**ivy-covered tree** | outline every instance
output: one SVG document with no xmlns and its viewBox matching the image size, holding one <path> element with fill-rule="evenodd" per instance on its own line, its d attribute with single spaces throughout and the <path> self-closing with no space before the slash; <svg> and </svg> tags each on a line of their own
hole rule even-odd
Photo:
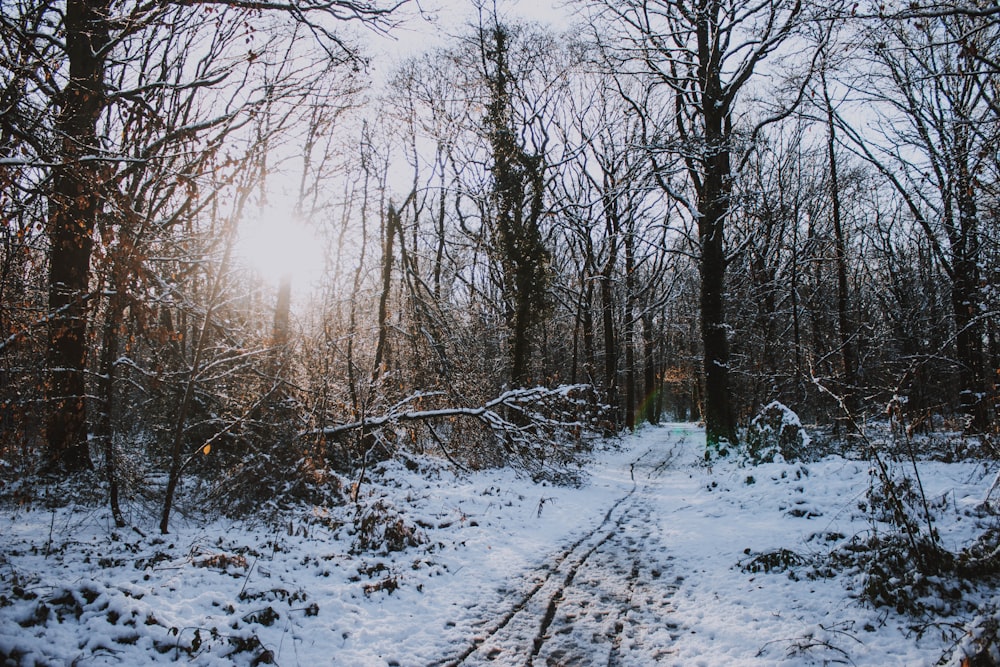
<svg viewBox="0 0 1000 667">
<path fill-rule="evenodd" d="M 545 211 L 546 139 L 543 135 L 538 145 L 529 148 L 524 145 L 514 124 L 512 94 L 517 82 L 513 80 L 509 59 L 511 30 L 494 18 L 494 25 L 480 28 L 479 37 L 483 70 L 488 88 L 487 110 L 483 122 L 491 151 L 493 235 L 503 273 L 506 315 L 510 325 L 510 378 L 514 386 L 523 386 L 531 381 L 531 351 L 533 330 L 543 319 L 547 310 L 548 269 L 550 254 L 543 241 L 541 222 Z"/>
</svg>

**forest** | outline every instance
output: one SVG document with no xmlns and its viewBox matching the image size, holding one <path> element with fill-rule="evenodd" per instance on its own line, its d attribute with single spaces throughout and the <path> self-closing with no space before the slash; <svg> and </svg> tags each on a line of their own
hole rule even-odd
<svg viewBox="0 0 1000 667">
<path fill-rule="evenodd" d="M 747 451 L 747 428 L 764 407 L 779 402 L 837 446 L 862 452 L 891 500 L 904 495 L 882 458 L 922 437 L 939 456 L 996 459 L 1000 352 L 1000 8 L 985 0 L 894 3 L 794 0 L 580 0 L 565 7 L 562 26 L 520 19 L 501 3 L 463 3 L 459 28 L 391 60 L 376 50 L 433 15 L 408 0 L 2 0 L 0 36 L 0 495 L 13 504 L 50 503 L 71 497 L 105 508 L 120 529 L 129 524 L 121 506 L 143 498 L 165 536 L 179 508 L 212 505 L 243 518 L 273 507 L 356 503 L 377 463 L 429 455 L 460 471 L 509 467 L 537 481 L 573 484 L 572 466 L 597 439 L 667 422 L 702 422 L 706 462 Z M 911 557 L 929 572 L 948 568 L 933 527 L 894 505 Z M 890 447 L 868 436 L 872 423 L 892 432 Z M 995 577 L 997 552 L 982 567 Z"/>
</svg>

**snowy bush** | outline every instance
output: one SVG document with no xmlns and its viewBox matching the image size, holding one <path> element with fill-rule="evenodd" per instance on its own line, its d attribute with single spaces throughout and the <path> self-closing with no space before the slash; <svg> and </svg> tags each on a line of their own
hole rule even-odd
<svg viewBox="0 0 1000 667">
<path fill-rule="evenodd" d="M 781 459 L 788 461 L 800 460 L 804 455 L 810 443 L 810 438 L 796 413 L 778 401 L 774 401 L 762 409 L 749 424 L 745 438 L 745 454 L 750 463 L 755 464 L 771 462 Z"/>
<path fill-rule="evenodd" d="M 417 527 L 407 521 L 403 514 L 383 500 L 379 499 L 367 507 L 358 507 L 354 523 L 356 531 L 353 549 L 355 553 L 371 552 L 385 554 L 401 551 L 409 547 L 414 547 L 428 540 Z"/>
<path fill-rule="evenodd" d="M 955 575 L 952 555 L 931 540 L 921 536 L 911 537 L 901 533 L 870 536 L 858 565 L 864 572 L 862 598 L 877 607 L 891 607 L 898 613 L 916 616 L 923 614 L 966 613 L 970 610 L 962 602 L 969 592 L 969 582 Z"/>
<path fill-rule="evenodd" d="M 982 615 L 976 617 L 967 629 L 967 632 L 954 652 L 950 665 L 991 667 L 1000 663 L 1000 617 L 993 615 Z"/>
<path fill-rule="evenodd" d="M 758 553 L 746 548 L 744 552 L 748 557 L 745 561 L 741 561 L 740 566 L 742 571 L 750 573 L 757 573 L 762 572 L 767 573 L 789 571 L 790 578 L 795 579 L 793 568 L 803 565 L 805 561 L 801 556 L 786 548 L 780 548 L 774 550 Z"/>
</svg>

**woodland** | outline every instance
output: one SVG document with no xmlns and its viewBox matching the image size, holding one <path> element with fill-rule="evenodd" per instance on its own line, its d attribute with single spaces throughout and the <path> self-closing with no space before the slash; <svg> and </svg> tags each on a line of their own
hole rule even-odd
<svg viewBox="0 0 1000 667">
<path fill-rule="evenodd" d="M 566 7 L 564 26 L 519 20 L 501 4 L 470 3 L 455 33 L 386 64 L 373 49 L 428 18 L 416 3 L 375 0 L 1 0 L 0 55 L 0 494 L 8 504 L 91 502 L 126 526 L 121 504 L 140 497 L 157 507 L 156 529 L 169 534 L 176 508 L 209 505 L 242 517 L 296 504 L 355 503 L 372 466 L 428 454 L 459 471 L 508 466 L 536 480 L 572 484 L 571 465 L 598 438 L 669 420 L 704 423 L 706 461 L 746 452 L 750 421 L 775 400 L 824 434 L 822 446 L 859 452 L 871 465 L 903 538 L 907 567 L 993 577 L 1000 566 L 999 552 L 961 566 L 907 499 L 920 480 L 889 478 L 885 456 L 997 457 L 997 378 L 1000 356 L 1000 8 L 985 0 L 895 3 L 795 0 L 581 0 Z M 244 242 L 253 223 L 261 227 L 264 261 L 250 259 Z M 892 434 L 883 441 L 868 436 L 871 423 Z"/>
</svg>

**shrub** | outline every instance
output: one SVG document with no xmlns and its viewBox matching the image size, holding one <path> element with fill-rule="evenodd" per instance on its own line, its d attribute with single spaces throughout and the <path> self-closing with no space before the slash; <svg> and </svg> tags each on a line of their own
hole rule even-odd
<svg viewBox="0 0 1000 667">
<path fill-rule="evenodd" d="M 766 406 L 753 418 L 747 429 L 745 439 L 745 455 L 752 464 L 771 462 L 782 459 L 786 461 L 797 461 L 803 458 L 810 443 L 810 438 L 796 413 L 779 402 L 775 401 Z"/>
<path fill-rule="evenodd" d="M 386 554 L 392 552 L 397 552 L 426 542 L 426 538 L 417 527 L 408 523 L 400 513 L 382 500 L 378 500 L 368 507 L 359 507 L 354 522 L 356 530 L 354 548 L 355 553 L 369 552 Z"/>
</svg>

